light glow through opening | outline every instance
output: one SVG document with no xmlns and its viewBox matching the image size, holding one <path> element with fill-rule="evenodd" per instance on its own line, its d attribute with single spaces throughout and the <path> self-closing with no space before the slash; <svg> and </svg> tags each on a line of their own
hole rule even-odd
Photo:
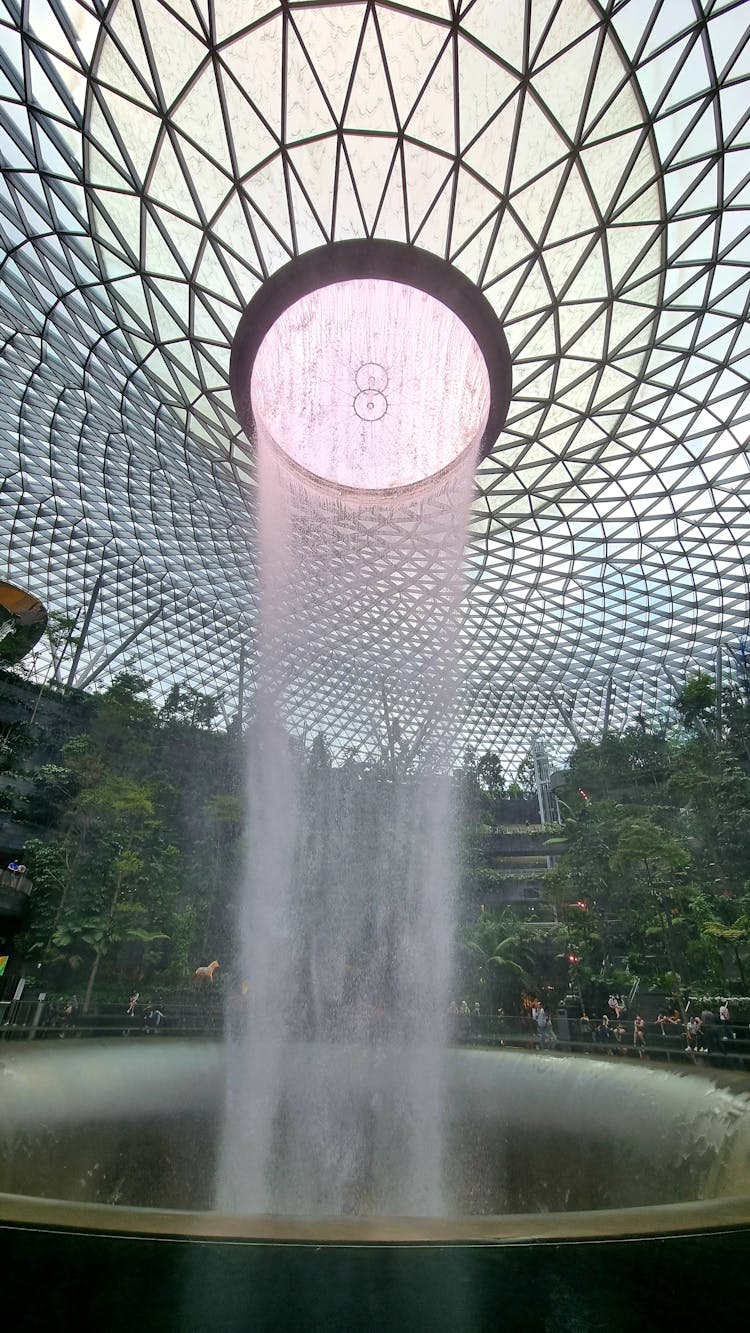
<svg viewBox="0 0 750 1333">
<path fill-rule="evenodd" d="M 491 396 L 490 380 L 484 357 L 473 336 L 454 312 L 422 290 L 383 279 L 355 279 L 322 287 L 289 306 L 266 334 L 256 356 L 251 377 L 251 403 L 258 433 L 270 439 L 297 468 L 334 487 L 371 492 L 392 492 L 410 488 L 440 474 L 478 447 L 488 419 Z"/>
</svg>

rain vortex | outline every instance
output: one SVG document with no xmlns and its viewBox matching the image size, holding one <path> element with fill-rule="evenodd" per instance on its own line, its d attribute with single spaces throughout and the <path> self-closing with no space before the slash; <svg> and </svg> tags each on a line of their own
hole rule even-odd
<svg viewBox="0 0 750 1333">
<path fill-rule="evenodd" d="M 227 1107 L 217 1206 L 234 1212 L 321 1215 L 440 1215 L 451 1208 L 443 1187 L 443 1054 L 449 991 L 455 869 L 455 839 L 449 771 L 455 737 L 450 730 L 458 683 L 458 632 L 463 583 L 463 555 L 482 420 L 475 438 L 456 465 L 416 490 L 336 494 L 288 464 L 261 421 L 257 431 L 259 544 L 261 554 L 258 671 L 249 741 L 249 840 L 246 890 L 240 910 L 239 969 L 248 989 L 244 1013 L 229 1026 Z M 297 742 L 289 737 L 296 706 L 320 699 L 320 729 Z"/>
</svg>

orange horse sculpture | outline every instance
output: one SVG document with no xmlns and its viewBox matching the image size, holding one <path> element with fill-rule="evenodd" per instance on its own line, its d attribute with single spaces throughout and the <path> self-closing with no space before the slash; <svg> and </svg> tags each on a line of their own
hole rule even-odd
<svg viewBox="0 0 750 1333">
<path fill-rule="evenodd" d="M 207 980 L 213 984 L 215 974 L 219 967 L 218 961 L 214 961 L 207 965 L 196 967 L 194 974 L 194 980 L 197 985 L 201 985 Z"/>
</svg>

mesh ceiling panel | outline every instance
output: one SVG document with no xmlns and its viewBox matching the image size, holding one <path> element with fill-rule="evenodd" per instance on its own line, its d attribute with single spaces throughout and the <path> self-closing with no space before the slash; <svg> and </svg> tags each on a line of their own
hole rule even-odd
<svg viewBox="0 0 750 1333">
<path fill-rule="evenodd" d="M 480 468 L 466 556 L 469 583 L 461 620 L 464 685 L 455 721 L 460 743 L 501 749 L 512 763 L 540 735 L 559 756 L 572 740 L 660 707 L 677 679 L 735 645 L 748 625 L 747 399 L 750 346 L 750 52 L 747 3 L 656 0 L 424 0 L 420 3 L 241 0 L 0 0 L 0 229 L 4 254 L 0 276 L 2 509 L 5 575 L 69 616 L 87 606 L 100 580 L 76 680 L 102 683 L 132 655 L 159 688 L 181 679 L 222 696 L 227 717 L 236 709 L 241 644 L 252 668 L 255 612 L 254 458 L 233 412 L 227 377 L 232 336 L 245 306 L 269 275 L 302 251 L 342 239 L 376 236 L 427 249 L 458 267 L 483 291 L 503 323 L 513 362 L 513 396 L 505 430 Z M 293 723 L 314 728 L 322 715 L 336 744 L 336 686 L 320 664 L 320 710 L 313 688 Z"/>
</svg>

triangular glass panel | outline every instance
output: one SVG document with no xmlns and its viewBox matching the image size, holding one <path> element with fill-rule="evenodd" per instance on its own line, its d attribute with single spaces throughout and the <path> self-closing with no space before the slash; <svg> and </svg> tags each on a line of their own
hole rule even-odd
<svg viewBox="0 0 750 1333">
<path fill-rule="evenodd" d="M 581 258 L 592 243 L 592 238 L 588 236 L 580 236 L 558 245 L 546 247 L 543 253 L 543 263 L 549 276 L 553 291 L 559 295 L 562 291 L 565 283 Z"/>
<path fill-rule="evenodd" d="M 294 8 L 293 19 L 311 64 L 318 74 L 335 117 L 340 119 L 351 76 L 357 47 L 367 10 L 358 5 L 335 4 L 324 8 Z"/>
<path fill-rule="evenodd" d="M 157 0 L 138 0 L 150 38 L 152 50 L 164 99 L 167 106 L 171 105 L 193 77 L 207 56 L 207 49 L 204 41 L 198 38 Z M 115 10 L 113 25 L 118 28 L 118 14 Z"/>
<path fill-rule="evenodd" d="M 337 146 L 335 137 L 331 137 L 291 148 L 289 152 L 289 159 L 302 185 L 318 207 L 325 205 L 325 214 L 321 219 L 324 229 L 330 233 L 333 206 L 335 170 Z"/>
<path fill-rule="evenodd" d="M 496 51 L 514 70 L 521 71 L 523 67 L 524 22 L 523 11 L 516 5 L 498 5 L 495 0 L 475 0 L 474 5 L 462 4 L 461 27 L 491 50 Z"/>
<path fill-rule="evenodd" d="M 162 231 L 166 233 L 180 258 L 182 265 L 190 272 L 194 265 L 203 236 L 203 228 L 197 220 L 193 223 L 160 207 L 148 206 L 148 211 L 152 212 L 158 219 Z"/>
<path fill-rule="evenodd" d="M 136 185 L 142 185 L 147 176 L 161 127 L 161 119 L 126 99 L 112 93 L 107 98 L 106 113 L 111 125 L 116 128 L 132 168 L 125 168 Z M 94 107 L 90 118 L 89 127 L 91 137 L 108 147 L 114 142 L 104 121 L 102 111 Z M 124 153 L 118 148 L 118 156 L 122 157 Z"/>
<path fill-rule="evenodd" d="M 371 16 L 366 24 L 363 38 L 352 83 L 344 110 L 343 123 L 347 129 L 369 129 L 375 124 L 379 130 L 396 132 L 397 128 L 393 105 L 384 69 L 382 55 L 374 22 Z"/>
<path fill-rule="evenodd" d="M 269 125 L 275 127 L 282 123 L 282 23 L 278 16 L 263 25 L 248 32 L 221 49 L 221 61 L 234 77 L 240 90 L 245 90 Z M 232 116 L 230 124 L 235 124 Z"/>
<path fill-rule="evenodd" d="M 507 209 L 502 217 L 502 222 L 498 233 L 484 280 L 486 290 L 493 280 L 515 271 L 521 263 L 532 258 L 534 253 L 534 244 L 525 233 L 511 212 Z"/>
<path fill-rule="evenodd" d="M 501 205 L 501 200 L 464 168 L 458 168 L 458 184 L 455 197 L 454 213 L 449 244 L 451 253 L 455 252 L 487 218 L 496 214 Z"/>
<path fill-rule="evenodd" d="M 479 51 L 474 44 L 461 37 L 459 41 L 459 75 L 461 82 L 460 127 L 461 143 L 464 148 L 500 109 L 502 105 L 510 100 L 518 88 L 518 79 L 514 72 L 509 71 L 486 54 Z"/>
<path fill-rule="evenodd" d="M 384 198 L 379 210 L 374 232 L 376 236 L 402 242 L 407 241 L 402 170 L 400 156 L 397 151 Z"/>
<path fill-rule="evenodd" d="M 448 113 L 447 108 L 452 108 L 454 99 L 452 45 L 448 44 L 405 126 L 405 130 L 409 137 L 429 146 L 434 146 L 446 152 L 455 152 L 456 148 L 453 113 Z"/>
<path fill-rule="evenodd" d="M 568 145 L 557 129 L 536 103 L 533 97 L 527 92 L 523 104 L 513 167 L 512 189 L 516 190 L 568 155 Z"/>
<path fill-rule="evenodd" d="M 296 248 L 298 254 L 323 244 L 330 239 L 321 222 L 316 217 L 293 171 L 289 170 L 288 174 L 289 188 L 291 196 Z"/>
<path fill-rule="evenodd" d="M 223 251 L 226 263 L 230 265 L 244 292 L 248 275 L 244 267 L 243 261 L 249 263 L 258 270 L 261 266 L 252 238 L 248 218 L 237 194 L 232 194 L 212 226 L 212 236 L 228 248 Z"/>
<path fill-rule="evenodd" d="M 452 263 L 469 277 L 471 281 L 478 283 L 485 263 L 494 232 L 496 218 L 490 218 L 473 238 L 457 252 L 453 255 Z"/>
<path fill-rule="evenodd" d="M 223 111 L 218 95 L 214 67 L 210 63 L 181 100 L 172 117 L 173 124 L 186 136 L 200 146 L 201 150 L 227 172 L 231 172 L 232 168 L 224 125 Z"/>
<path fill-rule="evenodd" d="M 396 139 L 386 138 L 367 138 L 348 134 L 345 139 L 354 181 L 364 214 L 368 233 L 372 232 L 377 214 L 390 174 L 391 168 L 397 155 Z"/>
<path fill-rule="evenodd" d="M 403 148 L 410 227 L 412 237 L 417 232 L 438 194 L 445 186 L 451 170 L 450 159 L 433 151 L 406 141 Z"/>
<path fill-rule="evenodd" d="M 185 181 L 182 165 L 175 153 L 174 149 L 168 135 L 164 135 L 158 153 L 155 166 L 148 187 L 148 197 L 198 222 L 196 208 Z"/>
<path fill-rule="evenodd" d="M 378 26 L 384 47 L 399 119 L 402 125 L 407 120 L 412 108 L 443 48 L 450 35 L 443 26 L 417 18 L 411 14 L 399 13 L 382 7 L 376 10 Z"/>
<path fill-rule="evenodd" d="M 185 179 L 191 183 L 193 190 L 198 195 L 198 203 L 207 221 L 210 221 L 233 188 L 233 179 L 228 173 L 219 169 L 196 147 L 179 134 L 176 139 L 179 154 L 184 162 L 183 172 Z"/>
<path fill-rule="evenodd" d="M 605 43 L 597 64 L 596 73 L 585 115 L 583 138 L 602 138 L 599 128 L 599 118 L 610 111 L 612 105 L 619 101 L 626 91 L 632 77 L 630 72 L 617 58 L 613 59 L 611 48 Z"/>
<path fill-rule="evenodd" d="M 142 40 L 139 27 L 131 0 L 119 0 L 116 9 L 110 12 L 110 21 L 103 20 L 109 34 L 109 40 L 102 41 L 96 71 L 96 78 L 115 90 L 146 104 L 156 104 L 157 97 L 153 81 L 153 73 Z"/>
<path fill-rule="evenodd" d="M 193 282 L 221 300 L 238 308 L 244 304 L 242 295 L 237 293 L 229 275 L 221 261 L 224 253 L 221 245 L 214 245 L 211 239 L 206 239 L 198 265 L 194 272 Z"/>
<path fill-rule="evenodd" d="M 437 254 L 447 258 L 449 238 L 448 233 L 451 219 L 453 186 L 452 179 L 447 182 L 428 212 L 412 233 L 414 243 Z"/>
<path fill-rule="evenodd" d="M 199 38 L 203 38 L 209 29 L 208 18 L 206 11 L 209 0 L 184 0 L 165 0 L 167 7 L 177 15 L 193 32 Z"/>
<path fill-rule="evenodd" d="M 291 246 L 291 236 L 284 175 L 281 159 L 276 158 L 254 173 L 243 182 L 243 193 L 262 214 L 273 229 L 278 232 L 283 241 Z"/>
<path fill-rule="evenodd" d="M 567 51 L 561 54 L 550 64 L 536 70 L 533 79 L 534 91 L 552 114 L 561 128 L 572 140 L 576 139 L 582 114 L 582 101 L 587 79 L 596 57 L 598 38 L 597 32 L 592 32 Z M 548 42 L 542 53 L 545 60 Z M 554 27 L 559 30 L 563 27 L 559 22 Z M 609 48 L 605 47 L 605 53 L 610 54 Z"/>
<path fill-rule="evenodd" d="M 279 148 L 279 144 L 245 96 L 242 90 L 226 70 L 219 70 L 219 80 L 226 112 L 226 121 L 228 125 L 237 165 L 237 172 L 240 177 L 252 171 Z"/>
<path fill-rule="evenodd" d="M 186 281 L 188 274 L 184 270 L 172 249 L 168 245 L 152 217 L 147 217 L 147 227 L 145 227 L 145 244 L 144 263 L 149 272 L 156 276 L 158 272 L 167 277 L 183 277 Z"/>
<path fill-rule="evenodd" d="M 285 135 L 287 143 L 332 131 L 335 127 L 334 117 L 319 87 L 315 74 L 308 61 L 297 36 L 294 26 L 290 24 L 288 29 L 286 65 L 286 122 Z"/>
</svg>

